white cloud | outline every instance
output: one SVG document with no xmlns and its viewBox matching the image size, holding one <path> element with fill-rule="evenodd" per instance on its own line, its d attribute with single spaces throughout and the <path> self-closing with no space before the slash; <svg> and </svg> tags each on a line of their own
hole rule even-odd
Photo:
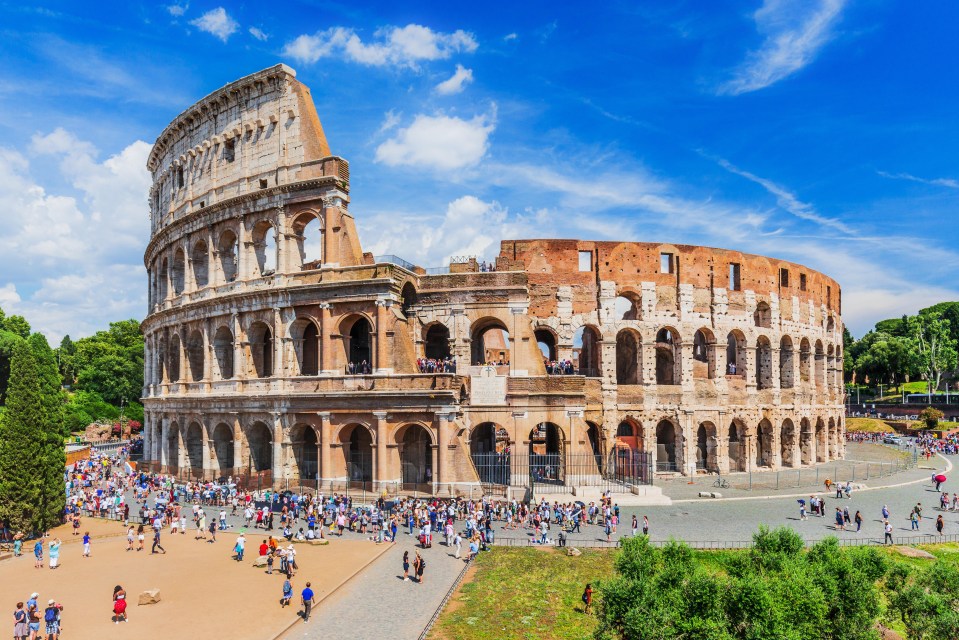
<svg viewBox="0 0 959 640">
<path fill-rule="evenodd" d="M 384 115 L 384 120 L 377 133 L 382 134 L 393 129 L 401 123 L 401 114 L 397 113 L 392 109 Z"/>
<path fill-rule="evenodd" d="M 517 33 L 513 32 L 504 36 L 503 40 L 507 42 L 517 40 L 519 36 L 518 35 Z"/>
<path fill-rule="evenodd" d="M 798 71 L 813 61 L 818 53 L 831 39 L 847 0 L 816 0 L 815 4 L 802 0 L 765 0 L 762 7 L 753 14 L 757 30 L 766 37 L 763 43 L 758 49 L 748 53 L 745 60 L 734 72 L 733 77 L 719 87 L 719 94 L 737 95 L 758 90 L 775 83 Z"/>
<path fill-rule="evenodd" d="M 248 31 L 254 38 L 260 41 L 264 41 L 268 40 L 269 36 L 262 30 L 256 27 L 250 27 Z"/>
<path fill-rule="evenodd" d="M 184 15 L 189 7 L 189 3 L 180 4 L 177 3 L 170 5 L 169 4 L 166 8 L 170 15 L 174 17 L 180 17 Z"/>
<path fill-rule="evenodd" d="M 21 299 L 15 287 L 14 283 L 8 283 L 0 288 L 0 308 L 5 308 L 9 309 L 11 308 L 21 301 Z"/>
<path fill-rule="evenodd" d="M 489 146 L 488 137 L 495 127 L 493 116 L 479 115 L 469 120 L 443 115 L 427 116 L 420 113 L 408 127 L 399 129 L 395 136 L 379 145 L 375 154 L 376 161 L 391 166 L 414 166 L 445 170 L 456 170 L 476 165 L 485 155 Z"/>
<path fill-rule="evenodd" d="M 452 54 L 461 52 L 470 53 L 477 49 L 478 44 L 473 35 L 462 30 L 449 33 L 436 32 L 425 26 L 410 24 L 404 27 L 389 27 L 376 31 L 373 41 L 364 42 L 354 30 L 346 27 L 336 27 L 311 35 L 300 35 L 285 46 L 283 54 L 303 63 L 314 63 L 322 58 L 338 55 L 352 61 L 371 66 L 393 65 L 414 67 L 418 62 L 450 58 Z"/>
<path fill-rule="evenodd" d="M 191 25 L 220 39 L 225 43 L 231 35 L 238 30 L 239 24 L 227 14 L 226 10 L 222 7 L 218 7 L 205 13 L 200 17 L 194 20 L 190 21 Z"/>
<path fill-rule="evenodd" d="M 907 173 L 898 173 L 894 174 L 881 171 L 876 172 L 881 176 L 892 179 L 905 180 L 933 186 L 941 186 L 953 189 L 959 189 L 959 180 L 947 178 L 933 178 L 931 179 L 918 177 Z"/>
<path fill-rule="evenodd" d="M 460 93 L 465 87 L 465 86 L 473 81 L 473 73 L 471 69 L 465 68 L 457 63 L 455 72 L 451 77 L 437 85 L 435 89 L 440 95 L 450 95 Z"/>
</svg>

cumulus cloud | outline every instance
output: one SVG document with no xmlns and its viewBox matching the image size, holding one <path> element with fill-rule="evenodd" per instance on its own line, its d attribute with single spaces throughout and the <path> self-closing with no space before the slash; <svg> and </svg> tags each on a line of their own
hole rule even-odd
<svg viewBox="0 0 959 640">
<path fill-rule="evenodd" d="M 142 263 L 142 253 L 150 232 L 146 196 L 151 180 L 144 165 L 151 145 L 140 140 L 101 161 L 96 147 L 61 128 L 48 133 L 34 136 L 26 152 L 0 148 L 0 221 L 6 232 L 0 236 L 0 304 L 6 311 L 25 315 L 33 326 L 57 341 L 63 334 L 84 335 L 105 327 L 109 321 L 127 317 L 142 317 L 145 311 L 145 273 Z M 32 175 L 41 169 L 49 183 L 68 186 L 48 189 Z"/>
<path fill-rule="evenodd" d="M 268 40 L 269 36 L 262 30 L 256 27 L 250 27 L 248 31 L 254 38 L 260 41 L 264 41 Z"/>
<path fill-rule="evenodd" d="M 375 153 L 376 161 L 391 166 L 414 166 L 445 170 L 456 170 L 476 165 L 485 155 L 489 147 L 489 136 L 495 127 L 492 116 L 480 115 L 468 120 L 446 115 L 431 116 L 419 114 L 408 127 L 399 129 L 394 137 L 381 143 Z"/>
<path fill-rule="evenodd" d="M 184 15 L 189 7 L 188 3 L 181 4 L 176 3 L 168 6 L 166 8 L 169 14 L 174 17 L 180 17 Z"/>
<path fill-rule="evenodd" d="M 230 16 L 223 7 L 218 7 L 205 13 L 197 19 L 190 21 L 191 25 L 220 39 L 225 43 L 233 33 L 238 30 L 239 24 Z"/>
<path fill-rule="evenodd" d="M 833 37 L 847 0 L 817 0 L 813 3 L 802 0 L 765 0 L 762 6 L 753 15 L 757 31 L 766 37 L 760 48 L 748 53 L 745 60 L 733 73 L 733 77 L 719 87 L 719 94 L 737 95 L 758 90 L 773 84 L 795 73 L 813 61 L 819 52 Z"/>
<path fill-rule="evenodd" d="M 471 69 L 464 68 L 463 66 L 458 64 L 454 73 L 450 78 L 438 84 L 435 88 L 437 92 L 442 95 L 450 95 L 462 92 L 467 84 L 471 83 L 473 79 L 473 73 Z"/>
<path fill-rule="evenodd" d="M 334 27 L 312 35 L 306 34 L 301 35 L 285 45 L 284 54 L 302 63 L 314 63 L 325 57 L 338 56 L 351 61 L 371 66 L 395 65 L 400 66 L 415 66 L 419 62 L 450 58 L 452 54 L 461 52 L 470 53 L 477 49 L 478 43 L 472 34 L 462 30 L 446 33 L 438 32 L 422 25 L 410 24 L 404 27 L 388 27 L 375 32 L 373 40 L 364 42 L 354 30 L 346 27 Z"/>
</svg>

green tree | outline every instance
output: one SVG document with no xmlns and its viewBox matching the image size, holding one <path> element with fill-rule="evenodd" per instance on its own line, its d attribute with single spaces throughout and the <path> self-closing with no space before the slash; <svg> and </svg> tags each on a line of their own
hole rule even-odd
<svg viewBox="0 0 959 640">
<path fill-rule="evenodd" d="M 913 376 L 918 374 L 920 370 L 915 342 L 912 338 L 896 336 L 880 331 L 873 331 L 868 333 L 860 340 L 854 343 L 846 353 L 846 360 L 852 362 L 859 381 L 867 376 L 872 383 L 888 383 L 897 384 L 905 380 L 906 376 Z"/>
<path fill-rule="evenodd" d="M 76 345 L 71 339 L 69 335 L 65 335 L 56 351 L 60 371 L 64 385 L 71 386 L 75 383 L 76 373 L 75 367 Z"/>
<path fill-rule="evenodd" d="M 19 335 L 0 329 L 0 405 L 4 405 L 10 374 L 11 359 L 15 345 L 23 340 Z"/>
<path fill-rule="evenodd" d="M 24 317 L 19 315 L 7 316 L 3 321 L 2 328 L 23 338 L 27 338 L 31 332 L 31 327 Z"/>
<path fill-rule="evenodd" d="M 909 319 L 909 325 L 915 341 L 921 369 L 927 380 L 933 385 L 933 389 L 937 389 L 941 381 L 942 373 L 955 370 L 957 357 L 956 342 L 951 335 L 950 322 L 937 313 L 933 312 L 925 312 Z"/>
<path fill-rule="evenodd" d="M 944 417 L 944 413 L 940 410 L 930 406 L 922 410 L 919 414 L 919 420 L 925 423 L 928 428 L 935 428 L 940 420 Z"/>
<path fill-rule="evenodd" d="M 77 377 L 75 388 L 80 391 L 94 392 L 110 403 L 118 406 L 124 400 L 128 402 L 140 398 L 143 385 L 143 357 L 144 341 L 137 322 L 133 320 L 110 323 L 110 329 L 76 341 L 76 349 L 72 364 Z"/>
<path fill-rule="evenodd" d="M 38 470 L 40 477 L 40 502 L 38 507 L 41 512 L 41 521 L 45 523 L 57 523 L 65 507 L 63 472 L 65 467 L 65 451 L 63 443 L 64 429 L 64 396 L 61 386 L 61 377 L 54 354 L 43 334 L 35 333 L 28 338 L 28 343 L 36 361 L 38 380 L 43 406 L 43 414 L 40 421 L 41 464 Z"/>
</svg>

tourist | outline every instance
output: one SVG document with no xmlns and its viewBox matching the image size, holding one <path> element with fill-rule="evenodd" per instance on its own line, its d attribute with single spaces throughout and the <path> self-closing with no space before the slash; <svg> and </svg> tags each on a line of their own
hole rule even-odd
<svg viewBox="0 0 959 640">
<path fill-rule="evenodd" d="M 19 557 L 22 555 L 22 551 L 24 534 L 21 532 L 17 532 L 14 537 L 14 545 L 13 547 L 14 557 Z"/>
<path fill-rule="evenodd" d="M 409 581 L 409 570 L 410 566 L 409 559 L 409 554 L 408 550 L 403 553 L 402 563 L 404 574 L 403 578 L 404 582 Z"/>
<path fill-rule="evenodd" d="M 127 532 L 126 536 L 127 542 L 127 546 L 126 551 L 130 551 L 135 549 L 134 548 L 135 530 L 133 526 L 129 526 Z"/>
<path fill-rule="evenodd" d="M 140 524 L 137 529 L 137 539 L 138 545 L 136 549 L 138 552 L 144 550 L 145 532 L 144 524 Z"/>
<path fill-rule="evenodd" d="M 304 608 L 303 619 L 304 617 L 304 623 L 308 623 L 314 601 L 314 593 L 311 587 L 311 583 L 307 581 L 306 585 L 301 594 L 302 603 Z"/>
<path fill-rule="evenodd" d="M 837 506 L 835 516 L 836 526 L 836 530 L 841 530 L 845 531 L 845 522 L 842 511 L 838 506 Z"/>
<path fill-rule="evenodd" d="M 160 542 L 160 538 L 161 534 L 159 529 L 154 529 L 154 535 L 153 542 L 151 550 L 151 554 L 155 554 L 158 548 L 165 555 L 165 549 L 161 546 Z"/>
<path fill-rule="evenodd" d="M 414 562 L 414 567 L 417 580 L 419 584 L 424 584 L 425 561 L 417 551 L 416 553 L 416 558 Z"/>
<path fill-rule="evenodd" d="M 858 532 L 860 531 L 863 520 L 863 519 L 859 510 L 857 510 L 854 517 L 854 520 L 856 524 L 856 531 Z"/>
<path fill-rule="evenodd" d="M 631 532 L 633 537 L 636 537 L 638 532 L 638 520 L 637 515 L 634 514 L 632 517 L 632 521 Z"/>
<path fill-rule="evenodd" d="M 919 515 L 915 508 L 910 513 L 911 530 L 919 530 Z"/>
<path fill-rule="evenodd" d="M 216 543 L 217 520 L 211 520 L 209 527 L 209 531 L 211 535 L 210 543 Z"/>
<path fill-rule="evenodd" d="M 462 538 L 458 532 L 454 533 L 453 544 L 455 548 L 454 558 L 460 559 L 461 555 Z"/>
<path fill-rule="evenodd" d="M 126 598 L 126 592 L 119 584 L 114 588 L 113 597 L 113 610 L 115 623 L 118 624 L 121 619 L 126 623 L 128 620 L 126 612 L 127 605 Z"/>
<path fill-rule="evenodd" d="M 58 538 L 57 538 L 49 543 L 49 551 L 50 567 L 52 570 L 57 568 L 59 563 L 60 545 L 61 547 L 62 541 Z"/>
<path fill-rule="evenodd" d="M 60 606 L 56 604 L 55 600 L 50 599 L 44 613 L 45 629 L 47 640 L 57 640 L 61 631 L 60 626 Z"/>
<path fill-rule="evenodd" d="M 797 501 L 799 505 L 800 520 L 807 520 L 806 511 L 806 501 L 803 499 L 798 499 Z"/>
<path fill-rule="evenodd" d="M 27 612 L 24 609 L 24 602 L 18 602 L 14 614 L 14 630 L 13 632 L 14 640 L 26 640 L 29 634 L 29 629 Z"/>
<path fill-rule="evenodd" d="M 246 539 L 242 532 L 236 539 L 235 549 L 237 562 L 242 562 L 245 549 Z"/>
<path fill-rule="evenodd" d="M 889 509 L 887 505 L 883 505 L 882 510 L 882 516 L 883 520 L 888 520 L 890 515 L 890 513 Z"/>
<path fill-rule="evenodd" d="M 35 543 L 34 547 L 35 563 L 35 568 L 42 568 L 44 564 L 43 557 L 43 544 L 42 540 L 38 539 Z"/>
<path fill-rule="evenodd" d="M 643 526 L 642 528 L 644 536 L 648 536 L 649 534 L 649 522 L 648 518 L 645 514 L 643 517 Z"/>
<path fill-rule="evenodd" d="M 941 536 L 943 533 L 944 524 L 943 515 L 939 514 L 936 521 L 936 525 L 937 534 Z"/>
<path fill-rule="evenodd" d="M 293 596 L 293 588 L 292 581 L 288 578 L 284 580 L 282 588 L 281 608 L 284 608 L 289 605 Z"/>
<path fill-rule="evenodd" d="M 82 540 L 83 548 L 83 556 L 81 556 L 85 558 L 90 557 L 91 553 L 91 539 L 89 531 L 86 531 L 83 536 Z"/>
<path fill-rule="evenodd" d="M 608 517 L 605 522 L 605 526 L 606 542 L 610 542 L 612 530 L 612 525 L 611 521 Z"/>
<path fill-rule="evenodd" d="M 893 528 L 889 521 L 885 519 L 884 524 L 884 544 L 893 544 L 893 539 L 892 534 Z"/>
<path fill-rule="evenodd" d="M 31 596 L 26 605 L 26 609 L 28 617 L 29 636 L 31 640 L 35 640 L 39 634 L 40 626 L 40 614 L 38 601 L 39 595 L 38 593 L 34 592 Z"/>
<path fill-rule="evenodd" d="M 588 582 L 582 596 L 582 600 L 584 604 L 584 614 L 589 614 L 591 607 L 593 592 L 590 582 L 589 584 Z"/>
</svg>

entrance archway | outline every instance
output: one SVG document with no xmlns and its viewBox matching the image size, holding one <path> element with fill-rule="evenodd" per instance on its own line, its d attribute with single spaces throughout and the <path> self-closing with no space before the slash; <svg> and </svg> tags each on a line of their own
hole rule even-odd
<svg viewBox="0 0 959 640">
<path fill-rule="evenodd" d="M 510 449 L 508 432 L 494 423 L 486 422 L 475 427 L 470 436 L 470 455 L 481 482 L 505 485 L 510 484 Z"/>
<path fill-rule="evenodd" d="M 800 439 L 801 465 L 812 465 L 815 461 L 815 445 L 814 434 L 810 422 L 808 418 L 802 418 L 800 425 Z"/>
<path fill-rule="evenodd" d="M 758 467 L 773 467 L 773 427 L 769 420 L 763 419 L 759 424 L 757 428 L 755 454 L 755 465 Z"/>
<path fill-rule="evenodd" d="M 677 447 L 677 430 L 675 425 L 671 422 L 667 420 L 662 420 L 657 425 L 655 433 L 656 435 L 656 470 L 659 472 L 670 472 L 679 470 L 679 462 Z"/>
<path fill-rule="evenodd" d="M 186 450 L 188 461 L 188 465 L 193 476 L 202 476 L 203 472 L 203 439 L 202 428 L 197 422 L 193 422 L 188 425 L 186 436 Z"/>
<path fill-rule="evenodd" d="M 406 487 L 419 489 L 423 485 L 427 485 L 433 482 L 432 453 L 432 441 L 429 433 L 422 425 L 412 424 L 402 429 L 402 434 L 398 434 L 398 439 L 402 484 Z"/>
<path fill-rule="evenodd" d="M 781 451 L 781 460 L 783 466 L 793 467 L 798 466 L 798 462 L 795 457 L 796 443 L 797 445 L 795 424 L 788 418 L 782 422 L 780 437 Z"/>
<path fill-rule="evenodd" d="M 743 455 L 743 438 L 745 435 L 745 426 L 737 421 L 733 421 L 730 425 L 727 445 L 728 445 L 729 470 L 732 472 L 745 470 L 745 455 Z"/>
<path fill-rule="evenodd" d="M 705 425 L 700 424 L 697 430 L 696 447 L 696 470 L 705 470 L 707 467 L 708 437 Z"/>
<path fill-rule="evenodd" d="M 573 358 L 578 367 L 578 374 L 590 377 L 599 377 L 601 364 L 600 351 L 601 336 L 595 328 L 589 326 L 579 327 L 574 335 L 573 344 Z"/>
<path fill-rule="evenodd" d="M 563 452 L 562 433 L 558 426 L 552 423 L 545 422 L 539 424 L 531 430 L 529 437 L 529 459 L 530 471 L 536 483 L 557 484 L 564 484 L 564 469 L 565 462 Z"/>
<path fill-rule="evenodd" d="M 828 461 L 828 452 L 827 433 L 825 425 L 822 419 L 818 418 L 816 423 L 815 432 L 815 441 L 816 461 L 820 463 Z"/>
<path fill-rule="evenodd" d="M 233 474 L 233 470 L 235 465 L 234 458 L 234 446 L 233 429 L 225 423 L 220 423 L 214 428 L 213 435 L 213 449 L 216 460 L 216 465 L 219 477 L 225 477 Z"/>
<path fill-rule="evenodd" d="M 371 432 L 363 425 L 353 425 L 346 428 L 341 434 L 341 440 L 344 453 L 344 461 L 349 481 L 364 483 L 373 482 L 373 445 Z"/>
<path fill-rule="evenodd" d="M 511 356 L 511 346 L 509 334 L 505 326 L 497 319 L 492 318 L 479 321 L 472 328 L 471 354 L 473 365 L 480 365 L 490 363 L 509 364 Z"/>
<path fill-rule="evenodd" d="M 249 453 L 247 469 L 252 473 L 258 473 L 272 471 L 272 459 L 273 439 L 271 431 L 265 423 L 261 422 L 256 422 L 248 428 L 247 439 Z"/>
<path fill-rule="evenodd" d="M 364 317 L 359 317 L 353 322 L 348 332 L 348 343 L 346 351 L 348 362 L 355 364 L 355 373 L 362 373 L 361 369 L 364 363 L 372 370 L 372 351 L 371 344 L 372 324 Z"/>
<path fill-rule="evenodd" d="M 719 468 L 717 452 L 717 427 L 711 422 L 706 421 L 700 424 L 697 430 L 697 468 L 699 468 L 699 458 L 702 457 L 703 463 L 702 468 L 710 472 L 719 472 Z"/>
<path fill-rule="evenodd" d="M 444 360 L 451 356 L 450 345 L 450 331 L 444 324 L 436 323 L 429 326 L 426 332 L 425 338 L 424 351 L 425 357 L 429 359 Z"/>
<path fill-rule="evenodd" d="M 167 435 L 167 459 L 166 457 L 167 466 L 179 472 L 180 426 L 174 421 L 170 426 L 169 432 Z"/>
<path fill-rule="evenodd" d="M 297 424 L 291 429 L 290 436 L 295 467 L 294 477 L 314 482 L 318 480 L 319 466 L 318 462 L 319 454 L 318 441 L 315 429 L 309 424 Z"/>
</svg>

